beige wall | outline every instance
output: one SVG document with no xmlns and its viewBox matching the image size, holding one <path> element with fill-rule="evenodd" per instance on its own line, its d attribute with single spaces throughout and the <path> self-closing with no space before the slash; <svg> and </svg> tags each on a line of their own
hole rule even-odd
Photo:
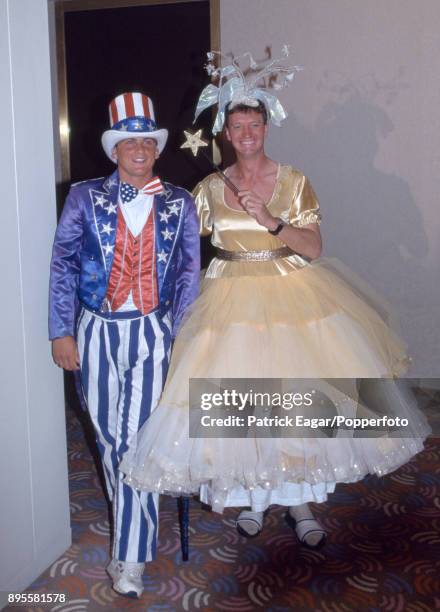
<svg viewBox="0 0 440 612">
<path fill-rule="evenodd" d="M 221 0 L 222 52 L 240 53 L 248 49 L 258 58 L 263 58 L 265 46 L 272 46 L 273 54 L 277 55 L 283 42 L 292 45 L 292 62 L 305 67 L 289 90 L 281 92 L 280 98 L 290 116 L 280 129 L 272 126 L 267 148 L 270 156 L 296 166 L 310 176 L 320 199 L 324 218 L 325 255 L 341 259 L 386 297 L 400 312 L 403 333 L 415 362 L 410 375 L 421 377 L 438 377 L 440 370 L 440 337 L 437 314 L 440 306 L 440 215 L 439 210 L 440 90 L 438 83 L 440 48 L 440 3 L 436 0 L 250 0 Z"/>
<path fill-rule="evenodd" d="M 48 274 L 52 240 L 56 221 L 54 159 L 53 150 L 47 5 L 45 0 L 0 0 L 0 111 L 2 119 L 2 146 L 0 154 L 2 177 L 0 184 L 3 230 L 0 245 L 0 255 L 2 262 L 2 316 L 0 322 L 1 351 L 0 356 L 0 609 L 5 602 L 6 593 L 22 590 L 68 548 L 71 540 L 67 474 L 66 437 L 62 375 L 52 362 L 47 334 Z"/>
</svg>

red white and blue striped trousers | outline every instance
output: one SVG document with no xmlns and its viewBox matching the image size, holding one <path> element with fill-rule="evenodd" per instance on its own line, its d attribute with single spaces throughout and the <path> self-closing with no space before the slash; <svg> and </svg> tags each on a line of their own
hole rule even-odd
<svg viewBox="0 0 440 612">
<path fill-rule="evenodd" d="M 156 310 L 145 316 L 138 312 L 129 313 L 119 312 L 103 315 L 95 313 L 83 308 L 78 321 L 78 344 L 81 368 L 81 382 L 89 413 L 95 429 L 98 448 L 102 462 L 108 496 L 112 505 L 113 523 L 113 539 L 112 550 L 113 558 L 123 561 L 141 562 L 154 560 L 156 554 L 158 525 L 158 494 L 139 492 L 122 482 L 123 476 L 117 469 L 124 453 L 135 450 L 137 433 L 158 403 L 167 373 L 171 343 L 169 320 L 160 318 Z"/>
</svg>

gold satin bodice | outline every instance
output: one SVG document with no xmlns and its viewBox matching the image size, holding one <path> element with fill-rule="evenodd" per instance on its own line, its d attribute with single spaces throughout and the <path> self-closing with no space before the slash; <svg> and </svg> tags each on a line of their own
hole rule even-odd
<svg viewBox="0 0 440 612">
<path fill-rule="evenodd" d="M 216 173 L 208 176 L 196 186 L 194 193 L 200 224 L 200 235 L 205 236 L 211 234 L 212 245 L 228 251 L 245 251 L 274 250 L 285 245 L 277 236 L 272 235 L 253 218 L 244 211 L 236 210 L 226 204 L 224 196 L 225 184 Z M 271 214 L 296 227 L 302 227 L 308 224 L 320 222 L 319 204 L 309 180 L 300 172 L 287 165 L 279 165 L 274 191 L 267 205 Z M 211 263 L 207 276 L 212 277 L 248 274 L 261 275 L 286 274 L 307 264 L 306 260 L 295 254 L 285 258 L 264 262 L 227 262 L 214 259 Z"/>
</svg>

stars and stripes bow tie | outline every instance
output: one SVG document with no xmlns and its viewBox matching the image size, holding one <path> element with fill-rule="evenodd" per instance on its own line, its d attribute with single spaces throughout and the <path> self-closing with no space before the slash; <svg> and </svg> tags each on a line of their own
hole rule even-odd
<svg viewBox="0 0 440 612">
<path fill-rule="evenodd" d="M 127 203 L 134 199 L 138 194 L 140 192 L 148 195 L 151 194 L 155 194 L 159 193 L 163 191 L 163 185 L 158 177 L 153 177 L 143 188 L 139 190 L 131 184 L 125 182 L 121 182 L 120 187 L 120 198 L 123 203 Z"/>
</svg>

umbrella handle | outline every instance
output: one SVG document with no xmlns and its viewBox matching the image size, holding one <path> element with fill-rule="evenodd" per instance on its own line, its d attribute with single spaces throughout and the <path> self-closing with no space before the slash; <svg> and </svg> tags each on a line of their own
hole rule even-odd
<svg viewBox="0 0 440 612">
<path fill-rule="evenodd" d="M 180 532 L 182 559 L 184 561 L 188 561 L 189 557 L 189 497 L 185 496 L 178 497 L 178 512 Z"/>
</svg>

